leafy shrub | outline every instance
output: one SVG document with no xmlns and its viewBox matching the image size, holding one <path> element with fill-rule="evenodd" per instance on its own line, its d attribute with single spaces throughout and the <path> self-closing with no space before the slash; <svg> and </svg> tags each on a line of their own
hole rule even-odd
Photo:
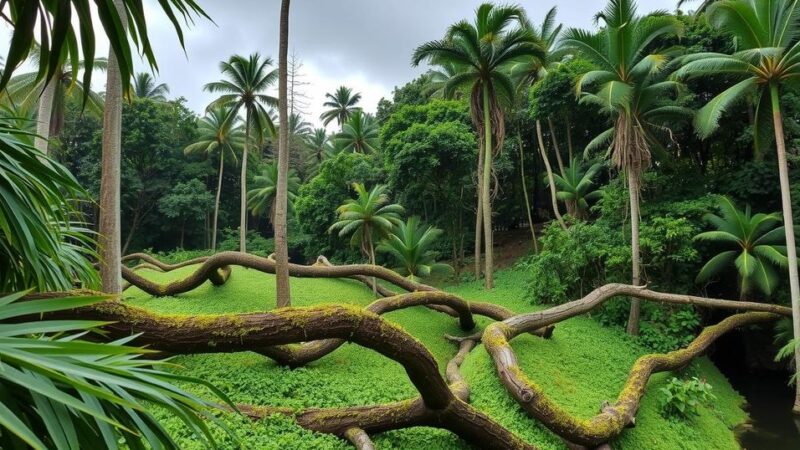
<svg viewBox="0 0 800 450">
<path fill-rule="evenodd" d="M 705 381 L 693 376 L 690 380 L 681 380 L 677 378 L 672 378 L 667 385 L 659 389 L 662 394 L 661 401 L 662 414 L 667 417 L 682 419 L 688 419 L 699 415 L 699 408 L 703 406 L 709 406 L 717 399 L 711 392 L 712 386 Z"/>
<path fill-rule="evenodd" d="M 254 230 L 247 230 L 246 243 L 248 253 L 255 254 L 261 256 L 266 256 L 274 252 L 274 239 L 270 238 L 266 238 Z M 238 229 L 226 228 L 220 231 L 220 240 L 218 247 L 218 251 L 239 251 L 240 245 L 240 235 Z"/>
</svg>

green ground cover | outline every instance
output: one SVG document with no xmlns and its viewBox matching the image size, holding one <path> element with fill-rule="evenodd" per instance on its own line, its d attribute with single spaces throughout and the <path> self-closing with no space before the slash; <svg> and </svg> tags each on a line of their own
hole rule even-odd
<svg viewBox="0 0 800 450">
<path fill-rule="evenodd" d="M 234 401 L 259 405 L 297 407 L 336 407 L 382 403 L 408 398 L 417 394 L 400 365 L 373 352 L 350 343 L 333 353 L 303 368 L 288 370 L 254 353 L 188 356 L 174 359 L 181 373 L 201 378 L 220 386 Z M 558 326 L 552 340 L 548 341 L 527 337 L 515 339 L 514 346 L 523 367 L 560 404 L 573 414 L 587 418 L 596 413 L 602 401 L 615 399 L 634 360 L 647 350 L 620 331 L 602 327 L 590 318 L 576 318 Z M 658 389 L 671 374 L 657 375 L 650 383 L 634 428 L 627 431 L 614 448 L 631 449 L 738 449 L 732 428 L 747 418 L 741 407 L 742 399 L 709 361 L 701 360 L 689 369 L 712 384 L 717 400 L 713 408 L 703 408 L 698 418 L 686 421 L 662 418 L 658 405 Z M 133 287 L 125 293 L 126 298 L 133 303 L 162 313 L 201 314 L 254 312 L 269 309 L 274 301 L 274 277 L 252 270 L 235 268 L 226 286 L 214 287 L 209 283 L 177 298 L 155 299 Z M 466 360 L 463 371 L 472 389 L 472 403 L 512 430 L 544 449 L 563 449 L 559 439 L 526 417 L 499 383 L 489 356 L 479 346 Z M 351 447 L 337 438 L 308 432 L 295 425 L 290 418 L 276 417 L 257 423 L 238 417 L 226 417 L 226 422 L 234 429 L 246 448 L 273 449 L 346 449 Z M 455 319 L 423 308 L 414 308 L 385 315 L 425 343 L 443 367 L 457 349 L 441 337 L 446 333 L 456 334 L 460 332 Z M 295 307 L 339 303 L 366 305 L 373 300 L 372 293 L 361 284 L 347 280 L 292 279 L 292 294 Z M 524 280 L 511 269 L 497 273 L 497 288 L 488 294 L 476 282 L 446 288 L 470 300 L 492 301 L 522 313 L 534 309 L 523 300 Z M 448 432 L 423 428 L 386 433 L 373 437 L 379 449 L 463 449 L 469 446 Z M 167 418 L 167 425 L 180 434 L 179 443 L 186 449 L 202 448 L 178 422 Z M 168 274 L 146 271 L 140 272 L 146 277 L 160 281 L 181 278 L 194 269 L 189 267 Z"/>
</svg>

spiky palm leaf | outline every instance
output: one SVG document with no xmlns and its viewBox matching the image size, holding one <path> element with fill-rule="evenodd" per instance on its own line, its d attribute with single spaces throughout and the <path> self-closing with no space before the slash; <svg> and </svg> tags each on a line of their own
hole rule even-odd
<svg viewBox="0 0 800 450">
<path fill-rule="evenodd" d="M 435 274 L 446 274 L 453 271 L 452 267 L 446 264 L 436 262 L 437 253 L 431 247 L 442 234 L 442 230 L 426 225 L 422 225 L 419 217 L 414 216 L 403 222 L 399 223 L 389 235 L 378 245 L 377 250 L 388 254 L 394 258 L 396 265 L 393 270 L 404 276 L 416 280 L 422 279 Z"/>
<path fill-rule="evenodd" d="M 737 269 L 740 282 L 740 293 L 744 298 L 755 286 L 768 297 L 773 293 L 780 279 L 775 269 L 782 271 L 788 264 L 785 248 L 784 229 L 781 225 L 781 214 L 753 214 L 749 205 L 741 212 L 728 197 L 721 197 L 719 206 L 721 215 L 709 214 L 704 219 L 717 229 L 699 234 L 694 238 L 699 241 L 711 241 L 725 246 L 731 249 L 717 254 L 706 263 L 697 276 L 697 283 L 706 282 L 712 277 L 732 267 Z"/>
<path fill-rule="evenodd" d="M 277 161 L 273 161 L 263 167 L 261 173 L 253 178 L 253 189 L 249 190 L 247 195 L 248 207 L 254 216 L 258 216 L 267 214 L 272 224 L 275 216 L 275 204 L 277 188 L 278 168 Z M 291 214 L 293 210 L 293 203 L 298 193 L 301 181 L 294 170 L 290 170 L 287 180 L 288 186 L 288 210 Z"/>
<path fill-rule="evenodd" d="M 329 125 L 332 121 L 336 120 L 339 126 L 342 127 L 352 115 L 361 109 L 357 105 L 361 100 L 362 96 L 361 93 L 353 93 L 352 89 L 341 85 L 333 94 L 329 93 L 326 94 L 327 101 L 322 105 L 329 109 L 322 113 L 320 117 L 325 126 Z"/>
<path fill-rule="evenodd" d="M 171 91 L 166 83 L 159 83 L 157 84 L 151 74 L 146 72 L 136 73 L 134 78 L 134 82 L 131 88 L 131 95 L 138 98 L 145 98 L 157 101 L 166 101 L 166 96 Z"/>
<path fill-rule="evenodd" d="M 598 199 L 601 195 L 601 191 L 595 189 L 594 180 L 603 167 L 603 163 L 593 163 L 586 169 L 578 158 L 571 160 L 571 165 L 565 168 L 564 177 L 558 174 L 554 174 L 554 181 L 558 190 L 557 195 L 558 199 L 565 202 L 569 213 L 573 216 L 579 219 L 585 219 L 589 208 L 588 201 Z"/>
<path fill-rule="evenodd" d="M 377 153 L 380 140 L 378 125 L 373 116 L 358 110 L 345 122 L 341 132 L 337 134 L 334 138 L 342 151 L 347 151 L 361 153 Z"/>
<path fill-rule="evenodd" d="M 348 200 L 336 210 L 340 219 L 327 230 L 331 232 L 338 230 L 341 237 L 351 235 L 351 245 L 358 245 L 366 255 L 372 258 L 374 249 L 370 247 L 375 237 L 379 238 L 388 234 L 394 226 L 402 222 L 401 218 L 404 208 L 398 204 L 390 204 L 386 185 L 377 185 L 370 190 L 360 183 L 354 183 L 353 188 L 356 193 L 356 198 Z"/>
<path fill-rule="evenodd" d="M 0 408 L 0 442 L 4 448 L 30 448 L 42 450 L 53 448 L 72 450 L 91 448 L 121 449 L 178 448 L 171 432 L 164 428 L 152 414 L 153 408 L 160 408 L 179 418 L 199 441 L 216 447 L 215 440 L 205 421 L 220 424 L 213 414 L 214 405 L 174 385 L 179 382 L 207 388 L 231 407 L 235 407 L 224 394 L 209 383 L 164 371 L 171 365 L 164 361 L 148 360 L 141 358 L 154 352 L 125 345 L 136 336 L 107 344 L 94 343 L 80 339 L 84 334 L 99 331 L 105 322 L 78 320 L 37 320 L 42 314 L 86 306 L 107 300 L 102 297 L 75 297 L 22 300 L 22 294 L 0 297 L 0 358 L 2 362 L 0 373 L 0 392 L 4 393 Z"/>
<path fill-rule="evenodd" d="M 197 141 L 187 146 L 184 150 L 185 155 L 202 155 L 208 157 L 216 155 L 230 161 L 236 162 L 244 144 L 244 131 L 242 127 L 241 120 L 234 116 L 231 121 L 231 108 L 219 107 L 208 110 L 206 116 L 197 120 L 198 132 L 198 137 Z"/>
</svg>

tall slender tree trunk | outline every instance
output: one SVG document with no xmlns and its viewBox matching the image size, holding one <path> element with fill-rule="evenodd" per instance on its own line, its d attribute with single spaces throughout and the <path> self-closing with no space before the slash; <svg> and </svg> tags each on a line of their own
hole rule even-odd
<svg viewBox="0 0 800 450">
<path fill-rule="evenodd" d="M 215 200 L 215 207 L 213 217 L 212 230 L 212 234 L 211 247 L 213 252 L 216 252 L 218 219 L 220 201 L 222 184 L 224 168 L 224 153 L 220 151 L 220 163 L 219 167 L 218 176 L 217 190 Z"/>
<path fill-rule="evenodd" d="M 543 137 L 541 122 L 537 119 L 536 124 L 537 134 L 539 145 L 539 149 L 545 165 L 551 197 L 552 207 L 557 220 L 562 228 L 567 231 L 567 227 L 559 211 L 556 193 L 555 183 L 553 174 Z"/>
<path fill-rule="evenodd" d="M 630 208 L 631 220 L 631 243 L 632 265 L 632 285 L 639 286 L 641 282 L 640 271 L 639 219 L 640 218 L 639 203 L 640 181 L 641 174 L 637 171 L 633 171 L 627 174 L 629 187 Z M 631 298 L 631 305 L 627 327 L 627 331 L 630 335 L 639 336 L 639 325 L 641 309 L 641 300 L 636 298 Z"/>
<path fill-rule="evenodd" d="M 520 162 L 520 174 L 527 216 L 529 224 L 534 252 L 538 254 L 539 251 L 538 244 L 535 232 L 535 227 L 531 212 L 531 207 L 528 194 L 527 185 L 525 177 L 523 142 L 523 140 L 520 132 L 517 134 Z"/>
<path fill-rule="evenodd" d="M 247 219 L 247 178 L 248 152 L 250 143 L 251 121 L 251 114 L 249 110 L 246 113 L 245 136 L 245 141 L 243 147 L 242 166 L 241 171 L 240 210 L 240 252 L 246 253 Z"/>
<path fill-rule="evenodd" d="M 493 231 L 492 226 L 491 183 L 492 159 L 493 148 L 492 129 L 490 105 L 490 94 L 488 85 L 484 83 L 483 90 L 483 106 L 485 147 L 484 149 L 482 198 L 483 208 L 484 241 L 485 243 L 484 270 L 485 288 L 490 291 L 493 287 Z"/>
<path fill-rule="evenodd" d="M 36 136 L 34 140 L 34 147 L 46 155 L 48 153 L 49 142 L 50 134 L 50 128 L 55 97 L 56 86 L 58 82 L 59 75 L 57 72 L 47 83 L 42 92 L 38 102 L 37 125 Z M 46 65 L 46 62 L 41 63 Z"/>
<path fill-rule="evenodd" d="M 786 241 L 790 283 L 790 290 L 793 319 L 793 330 L 795 339 L 800 342 L 800 279 L 798 275 L 796 244 L 793 221 L 793 215 L 790 192 L 790 185 L 782 113 L 780 103 L 779 89 L 775 83 L 770 86 L 773 111 L 773 117 L 778 157 L 782 204 Z M 795 399 L 793 410 L 794 414 L 800 414 L 800 378 L 799 376 L 795 386 Z M 800 373 L 800 344 L 795 347 L 795 367 L 796 373 Z"/>
<path fill-rule="evenodd" d="M 568 153 L 570 161 L 571 165 L 574 158 L 574 154 L 572 134 L 572 127 L 570 118 L 568 113 L 565 117 L 566 127 L 566 132 L 568 149 Z"/>
<path fill-rule="evenodd" d="M 552 142 L 554 147 L 554 153 L 555 153 L 561 176 L 565 178 L 565 166 L 562 159 L 560 147 L 556 133 L 554 123 L 552 118 L 548 118 L 548 124 Z"/>
<path fill-rule="evenodd" d="M 373 239 L 372 234 L 370 231 L 367 235 L 369 251 L 369 256 L 370 264 L 374 266 L 376 263 L 375 253 Z M 374 276 L 372 279 L 373 295 L 377 298 L 377 280 Z"/>
<path fill-rule="evenodd" d="M 276 302 L 278 308 L 291 306 L 288 260 L 287 224 L 288 204 L 289 139 L 288 88 L 288 55 L 289 21 L 290 0 L 282 0 L 280 18 L 279 55 L 279 119 L 280 123 L 279 136 L 278 166 L 275 223 L 276 281 Z"/>
<path fill-rule="evenodd" d="M 121 258 L 120 193 L 121 153 L 122 79 L 117 58 L 112 47 L 109 51 L 103 128 L 101 169 L 99 236 L 98 240 L 100 259 L 101 291 L 111 294 L 121 294 Z M 114 5 L 120 17 L 125 33 L 127 33 L 127 18 L 122 0 L 114 0 Z M 45 125 L 49 128 L 49 120 Z"/>
<path fill-rule="evenodd" d="M 477 179 L 477 187 L 476 194 L 477 200 L 476 215 L 475 238 L 475 243 L 474 256 L 475 260 L 474 264 L 475 270 L 475 279 L 479 280 L 481 276 L 481 259 L 482 247 L 483 225 L 483 203 L 482 199 L 483 185 L 483 179 L 482 175 L 484 159 L 484 151 L 481 144 L 479 144 L 478 156 Z"/>
</svg>

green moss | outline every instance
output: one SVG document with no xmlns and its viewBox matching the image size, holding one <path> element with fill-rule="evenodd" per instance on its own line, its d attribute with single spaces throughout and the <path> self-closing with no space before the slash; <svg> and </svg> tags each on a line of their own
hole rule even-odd
<svg viewBox="0 0 800 450">
<path fill-rule="evenodd" d="M 236 402 L 293 408 L 351 406 L 395 402 L 417 395 L 401 365 L 357 345 L 346 344 L 341 349 L 300 369 L 288 370 L 254 353 L 190 356 L 175 359 L 181 373 L 202 378 L 219 386 Z M 551 342 L 525 335 L 512 341 L 522 369 L 544 389 L 558 405 L 584 419 L 595 414 L 604 400 L 613 401 L 623 386 L 632 363 L 646 351 L 619 331 L 603 328 L 589 318 L 580 318 L 558 325 Z M 703 410 L 698 418 L 689 422 L 670 422 L 659 415 L 657 390 L 670 375 L 657 375 L 648 387 L 635 428 L 628 430 L 613 448 L 630 449 L 737 449 L 731 428 L 744 420 L 740 398 L 708 360 L 696 364 L 697 373 L 709 381 L 718 399 L 713 410 Z M 234 267 L 229 282 L 218 288 L 209 283 L 176 298 L 155 299 L 134 288 L 125 293 L 131 303 L 160 313 L 200 315 L 265 311 L 275 305 L 274 276 Z M 481 346 L 467 357 L 462 370 L 471 388 L 473 404 L 542 449 L 563 449 L 559 439 L 532 421 L 503 389 L 492 362 Z M 350 445 L 334 437 L 315 434 L 299 428 L 291 419 L 277 415 L 257 423 L 231 416 L 225 419 L 243 440 L 245 448 L 346 450 Z M 458 348 L 444 339 L 443 334 L 464 335 L 455 319 L 420 306 L 387 314 L 386 318 L 408 331 L 431 351 L 443 370 Z M 304 307 L 325 304 L 346 304 L 363 307 L 374 300 L 372 292 L 359 283 L 348 280 L 292 279 L 293 306 Z M 379 449 L 467 449 L 465 443 L 446 431 L 420 427 L 372 436 Z M 511 271 L 497 273 L 495 290 L 486 294 L 477 282 L 447 289 L 470 300 L 491 301 L 519 312 L 532 309 L 524 300 L 524 279 Z M 142 270 L 142 276 L 162 282 L 180 279 L 196 268 L 191 266 L 168 274 Z M 175 419 L 166 419 L 169 428 L 178 432 L 180 446 L 191 450 L 200 448 Z M 480 328 L 490 323 L 486 319 L 478 318 Z"/>
</svg>

